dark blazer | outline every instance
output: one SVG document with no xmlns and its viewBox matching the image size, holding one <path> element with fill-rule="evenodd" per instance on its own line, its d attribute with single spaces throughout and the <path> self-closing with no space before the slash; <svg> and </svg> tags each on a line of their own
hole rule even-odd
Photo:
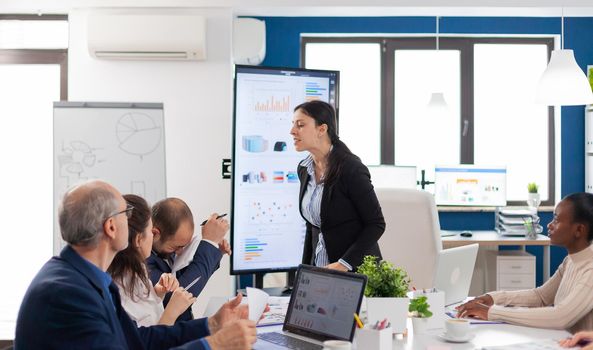
<svg viewBox="0 0 593 350">
<path fill-rule="evenodd" d="M 354 270 L 362 263 L 364 255 L 373 255 L 381 258 L 380 250 L 377 242 L 385 230 L 385 223 L 379 203 L 370 180 L 370 175 L 367 167 L 355 156 L 350 156 L 345 159 L 342 168 L 342 173 L 332 186 L 324 186 L 321 203 L 321 227 L 317 228 L 310 223 L 306 223 L 307 228 L 302 263 L 307 264 L 313 264 L 315 249 L 318 241 L 319 229 L 322 231 L 330 264 L 342 259 L 351 265 Z M 309 179 L 306 167 L 299 164 L 297 169 L 300 181 L 299 207 L 302 215 L 302 201 Z"/>
<path fill-rule="evenodd" d="M 121 306 L 118 288 L 112 281 L 109 290 L 113 303 L 101 285 L 101 283 L 85 261 L 72 247 L 66 246 L 58 257 L 54 257 L 45 264 L 33 280 L 24 297 L 18 315 L 14 347 L 22 350 L 49 349 L 181 349 L 204 349 L 203 345 L 198 339 L 209 335 L 207 319 L 203 319 L 180 323 L 174 326 L 155 326 L 138 328 Z"/>
<path fill-rule="evenodd" d="M 196 297 L 201 293 L 211 275 L 218 269 L 223 255 L 219 249 L 207 242 L 201 241 L 198 246 L 192 260 L 188 266 L 176 272 L 176 276 L 181 286 L 184 287 L 191 283 L 196 277 L 201 276 L 200 280 L 188 290 Z M 150 279 L 154 285 L 159 281 L 160 277 L 163 273 L 171 273 L 171 267 L 160 257 L 153 251 L 146 261 Z M 191 312 L 191 307 L 190 307 L 179 316 L 176 322 L 183 321 L 192 320 L 193 316 Z M 166 307 L 172 294 L 168 292 L 163 302 Z"/>
</svg>

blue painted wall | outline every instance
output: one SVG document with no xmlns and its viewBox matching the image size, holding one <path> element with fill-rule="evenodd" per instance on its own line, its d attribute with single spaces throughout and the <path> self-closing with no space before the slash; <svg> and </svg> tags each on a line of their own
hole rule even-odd
<svg viewBox="0 0 593 350">
<path fill-rule="evenodd" d="M 262 65 L 289 67 L 299 67 L 300 59 L 300 33 L 407 33 L 434 34 L 436 17 L 258 17 L 266 22 L 266 57 Z M 445 17 L 440 19 L 440 33 L 471 34 L 561 34 L 561 22 L 559 17 Z M 573 192 L 584 191 L 584 114 L 582 106 L 562 108 L 561 127 L 561 144 L 561 170 L 562 174 L 561 191 L 562 196 Z M 593 18 L 565 18 L 565 48 L 574 49 L 576 60 L 585 72 L 586 64 L 593 64 L 593 25 Z M 444 229 L 492 229 L 494 220 L 493 213 L 456 213 L 446 212 L 439 214 L 441 225 Z M 551 256 L 551 271 L 554 272 L 566 255 L 564 250 L 553 246 Z M 527 250 L 538 256 L 538 261 L 541 261 L 541 248 L 532 247 Z M 551 213 L 542 213 L 542 222 L 545 226 L 551 219 Z M 538 286 L 542 283 L 541 262 L 538 266 Z"/>
</svg>

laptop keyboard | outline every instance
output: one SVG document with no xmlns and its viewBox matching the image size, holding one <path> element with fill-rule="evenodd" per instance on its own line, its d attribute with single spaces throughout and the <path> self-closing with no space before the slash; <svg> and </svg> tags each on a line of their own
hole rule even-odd
<svg viewBox="0 0 593 350">
<path fill-rule="evenodd" d="M 257 335 L 258 338 L 290 349 L 299 350 L 320 350 L 324 348 L 319 345 L 315 344 L 299 339 L 290 337 L 278 332 L 271 332 L 267 333 L 262 333 Z"/>
</svg>

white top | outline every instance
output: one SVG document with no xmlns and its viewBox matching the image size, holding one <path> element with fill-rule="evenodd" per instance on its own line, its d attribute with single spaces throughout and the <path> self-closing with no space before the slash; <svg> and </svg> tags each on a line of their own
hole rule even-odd
<svg viewBox="0 0 593 350">
<path fill-rule="evenodd" d="M 128 314 L 132 320 L 136 321 L 138 326 L 148 326 L 157 325 L 164 311 L 163 300 L 157 296 L 154 287 L 150 283 L 150 291 L 147 297 L 146 292 L 147 294 L 146 286 L 139 280 L 136 281 L 134 300 L 125 292 L 123 286 L 116 282 L 119 288 L 122 306 Z M 129 283 L 129 278 L 126 278 L 124 283 Z"/>
<path fill-rule="evenodd" d="M 593 329 L 593 261 L 593 249 L 589 247 L 577 253 L 568 255 L 551 278 L 543 285 L 534 289 L 518 291 L 505 291 L 489 293 L 496 304 L 489 309 L 488 318 L 492 320 L 500 320 L 515 324 L 533 327 L 556 329 L 566 329 L 573 333 L 580 331 Z"/>
</svg>

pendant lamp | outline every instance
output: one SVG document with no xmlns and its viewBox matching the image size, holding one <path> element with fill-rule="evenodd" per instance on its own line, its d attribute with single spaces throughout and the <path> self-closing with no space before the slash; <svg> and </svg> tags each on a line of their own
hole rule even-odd
<svg viewBox="0 0 593 350">
<path fill-rule="evenodd" d="M 427 107 L 430 114 L 437 115 L 442 115 L 448 113 L 448 106 L 445 99 L 443 91 L 442 93 L 437 91 L 432 93 Z M 436 18 L 436 51 L 439 52 L 439 15 Z"/>
<path fill-rule="evenodd" d="M 575 59 L 573 50 L 564 49 L 564 16 L 562 12 L 561 27 L 561 49 L 552 51 L 550 61 L 540 80 L 537 90 L 536 97 L 536 102 L 552 106 L 557 105 L 569 106 L 574 105 L 581 105 L 593 103 L 593 92 L 585 75 L 577 63 Z"/>
</svg>

